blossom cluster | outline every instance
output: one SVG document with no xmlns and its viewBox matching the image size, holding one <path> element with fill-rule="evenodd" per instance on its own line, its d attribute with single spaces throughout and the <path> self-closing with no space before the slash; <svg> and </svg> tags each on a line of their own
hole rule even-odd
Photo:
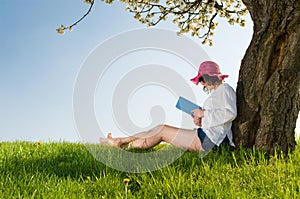
<svg viewBox="0 0 300 199">
<path fill-rule="evenodd" d="M 202 39 L 202 43 L 212 45 L 212 39 L 211 39 L 218 24 L 215 20 L 217 16 L 223 18 L 227 18 L 229 25 L 239 24 L 241 26 L 245 26 L 246 22 L 244 16 L 248 13 L 247 9 L 242 2 L 242 0 L 167 0 L 161 4 L 159 0 L 119 0 L 126 4 L 126 10 L 134 14 L 134 18 L 140 21 L 140 22 L 149 26 L 154 26 L 161 21 L 169 20 L 167 19 L 171 15 L 173 23 L 177 24 L 179 29 L 178 34 L 184 34 L 189 33 L 193 36 L 196 36 Z M 66 30 L 70 30 L 89 14 L 94 4 L 94 0 L 82 0 L 86 3 L 91 5 L 86 14 L 73 24 L 69 26 L 62 25 L 56 29 L 59 34 L 64 34 Z M 115 0 L 100 0 L 106 3 L 111 4 Z"/>
<path fill-rule="evenodd" d="M 191 33 L 192 36 L 196 36 L 203 39 L 201 43 L 212 45 L 212 40 L 209 38 L 214 35 L 214 31 L 219 23 L 214 21 L 216 16 L 228 19 L 229 24 L 238 24 L 241 26 L 245 26 L 246 21 L 243 17 L 247 14 L 247 8 L 243 5 L 242 0 L 168 0 L 164 3 L 162 3 L 158 0 L 120 0 L 127 4 L 126 9 L 128 11 L 134 13 L 134 18 L 140 21 L 140 22 L 149 26 L 154 26 L 160 22 L 167 20 L 169 16 L 173 16 L 173 23 L 177 24 L 179 29 L 178 34 Z"/>
<path fill-rule="evenodd" d="M 73 30 L 73 26 L 69 26 L 67 27 L 63 24 L 58 28 L 56 29 L 57 33 L 62 34 L 64 34 L 66 29 L 69 29 L 67 30 L 71 31 Z"/>
<path fill-rule="evenodd" d="M 85 2 L 83 3 L 91 4 L 95 1 L 93 0 L 82 0 Z"/>
</svg>

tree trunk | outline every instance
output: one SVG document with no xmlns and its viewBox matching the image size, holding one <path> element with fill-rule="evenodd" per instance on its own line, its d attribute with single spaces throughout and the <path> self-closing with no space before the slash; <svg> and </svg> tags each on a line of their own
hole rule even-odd
<svg viewBox="0 0 300 199">
<path fill-rule="evenodd" d="M 254 31 L 252 40 L 242 61 L 239 76 L 237 91 L 237 96 L 238 116 L 233 125 L 233 130 L 235 142 L 237 146 L 252 147 L 265 150 L 273 155 L 275 149 L 280 149 L 286 153 L 295 148 L 295 130 L 296 122 L 300 107 L 300 20 L 300 0 L 287 0 L 283 1 L 275 0 L 243 0 L 250 13 L 254 24 Z"/>
</svg>

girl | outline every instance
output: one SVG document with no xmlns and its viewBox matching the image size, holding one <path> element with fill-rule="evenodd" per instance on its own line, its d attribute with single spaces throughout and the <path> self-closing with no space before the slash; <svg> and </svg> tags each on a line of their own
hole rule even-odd
<svg viewBox="0 0 300 199">
<path fill-rule="evenodd" d="M 129 137 L 112 138 L 111 134 L 108 134 L 107 138 L 100 138 L 100 143 L 112 146 L 128 149 L 134 148 L 141 149 L 147 149 L 155 146 L 162 142 L 165 142 L 190 151 L 208 151 L 224 142 L 228 143 L 234 147 L 234 144 L 232 140 L 232 136 L 231 125 L 237 114 L 236 105 L 236 95 L 233 89 L 228 84 L 224 83 L 224 79 L 228 77 L 228 75 L 222 75 L 218 65 L 214 62 L 210 61 L 206 61 L 201 63 L 196 77 L 192 78 L 191 81 L 197 85 L 200 83 L 203 87 L 203 90 L 209 94 L 203 105 L 203 109 L 196 109 L 192 111 L 192 117 L 194 124 L 199 127 L 193 130 L 178 128 L 163 124 L 157 126 L 147 131 L 141 132 Z"/>
</svg>

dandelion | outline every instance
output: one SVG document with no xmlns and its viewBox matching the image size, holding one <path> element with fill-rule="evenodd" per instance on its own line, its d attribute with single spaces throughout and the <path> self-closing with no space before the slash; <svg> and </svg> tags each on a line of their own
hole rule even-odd
<svg viewBox="0 0 300 199">
<path fill-rule="evenodd" d="M 125 178 L 123 181 L 125 185 L 125 193 L 127 199 L 128 185 L 130 181 L 130 179 L 129 178 Z"/>
<path fill-rule="evenodd" d="M 42 142 L 41 141 L 37 141 L 36 144 L 37 145 L 42 145 Z"/>
<path fill-rule="evenodd" d="M 123 181 L 124 183 L 128 185 L 128 184 L 130 181 L 130 179 L 129 178 L 125 178 Z"/>
</svg>

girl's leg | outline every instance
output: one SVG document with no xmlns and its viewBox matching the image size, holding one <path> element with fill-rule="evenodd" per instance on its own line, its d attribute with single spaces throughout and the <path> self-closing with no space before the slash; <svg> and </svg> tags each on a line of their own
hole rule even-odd
<svg viewBox="0 0 300 199">
<path fill-rule="evenodd" d="M 199 150 L 201 149 L 201 143 L 195 130 L 189 130 L 177 128 L 171 126 L 165 125 L 158 125 L 158 126 L 147 131 L 139 133 L 129 137 L 119 138 L 106 139 L 106 142 L 111 142 L 113 146 L 118 146 L 122 147 L 123 145 L 128 144 L 128 148 L 132 148 L 147 149 L 153 147 L 162 142 L 166 142 L 178 147 L 192 151 Z"/>
<path fill-rule="evenodd" d="M 134 135 L 133 136 L 125 137 L 112 138 L 112 134 L 110 133 L 108 133 L 107 138 L 100 138 L 100 142 L 101 144 L 105 144 L 117 147 L 122 147 L 125 145 L 130 144 L 128 143 L 132 144 L 133 141 L 138 140 L 143 140 L 146 138 L 151 139 L 151 141 L 152 141 L 155 135 L 160 133 L 160 131 L 163 125 L 160 125 L 147 131 L 141 132 Z"/>
</svg>

